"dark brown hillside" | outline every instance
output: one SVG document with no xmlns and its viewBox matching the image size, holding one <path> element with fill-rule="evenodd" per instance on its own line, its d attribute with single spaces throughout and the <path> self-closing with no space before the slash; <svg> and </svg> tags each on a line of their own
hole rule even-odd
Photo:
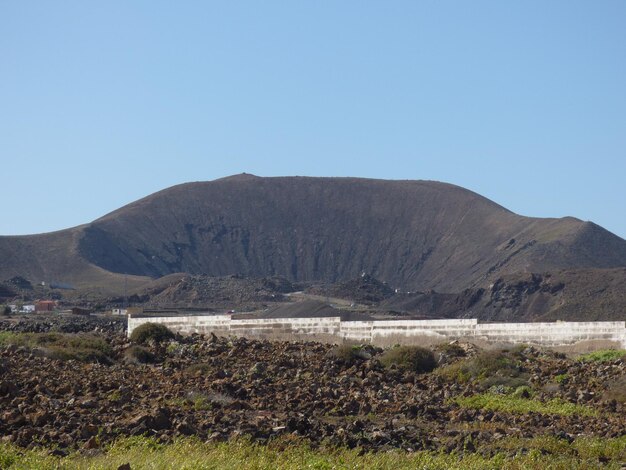
<svg viewBox="0 0 626 470">
<path fill-rule="evenodd" d="M 382 310 L 389 310 L 409 315 L 436 318 L 477 318 L 483 321 L 607 321 L 611 320 L 618 321 L 626 319 L 626 268 L 614 269 L 586 269 L 566 270 L 549 273 L 517 273 L 504 276 L 486 287 L 467 289 L 459 293 L 441 293 L 434 291 L 396 294 L 380 303 L 377 307 Z"/>
<path fill-rule="evenodd" d="M 261 178 L 250 175 L 240 175 L 213 181 L 184 184 L 161 191 L 122 208 L 87 225 L 55 233 L 24 237 L 0 237 L 0 279 L 20 275 L 33 280 L 46 279 L 94 285 L 102 281 L 120 286 L 121 272 L 135 275 L 133 282 L 140 283 L 146 276 L 157 277 L 177 272 L 220 276 L 238 273 L 248 277 L 283 276 L 293 281 L 323 280 L 332 282 L 353 279 L 365 271 L 396 289 L 459 292 L 464 289 L 488 285 L 504 275 L 520 272 L 542 272 L 570 268 L 609 268 L 626 266 L 626 241 L 593 224 L 572 218 L 540 219 L 519 216 L 473 192 L 449 184 L 427 181 L 394 181 L 348 178 L 319 178 L 297 177 Z"/>
<path fill-rule="evenodd" d="M 78 242 L 84 235 L 84 226 L 50 233 L 25 236 L 10 236 L 0 237 L 0 278 L 7 279 L 16 276 L 22 276 L 34 283 L 47 282 L 63 282 L 79 287 L 95 288 L 97 292 L 105 293 L 123 291 L 125 282 L 130 287 L 140 285 L 148 281 L 148 277 L 132 276 L 127 276 L 106 270 L 85 260 L 78 251 Z"/>
<path fill-rule="evenodd" d="M 370 180 L 347 178 L 263 178 L 241 176 L 205 183 L 190 183 L 162 191 L 106 216 L 87 227 L 80 246 L 84 256 L 95 264 L 111 271 L 157 276 L 180 271 L 213 275 L 240 273 L 249 276 L 282 275 L 294 280 L 333 280 L 352 279 L 364 271 L 392 285 L 412 289 L 434 288 L 441 291 L 455 291 L 489 282 L 506 273 L 574 267 L 613 267 L 626 265 L 626 242 L 594 225 L 573 219 L 532 219 L 518 216 L 476 194 L 458 187 L 436 182 Z"/>
</svg>

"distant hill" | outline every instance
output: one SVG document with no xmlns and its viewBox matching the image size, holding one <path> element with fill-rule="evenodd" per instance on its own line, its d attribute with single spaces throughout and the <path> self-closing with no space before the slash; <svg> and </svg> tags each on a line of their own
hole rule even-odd
<svg viewBox="0 0 626 470">
<path fill-rule="evenodd" d="M 291 281 L 346 281 L 367 273 L 386 283 L 390 288 L 411 291 L 461 292 L 466 289 L 486 288 L 503 277 L 522 273 L 559 271 L 565 269 L 626 267 L 626 241 L 594 224 L 569 217 L 558 220 L 522 217 L 475 193 L 453 185 L 429 181 L 392 181 L 367 179 L 290 177 L 262 178 L 244 174 L 213 181 L 182 184 L 163 190 L 123 207 L 91 223 L 58 232 L 37 235 L 0 237 L 0 280 L 20 275 L 34 282 L 51 281 L 66 282 L 78 288 L 99 286 L 107 291 L 135 288 L 154 278 L 180 272 L 218 276 L 240 274 L 249 277 L 282 276 Z"/>
<path fill-rule="evenodd" d="M 439 318 L 477 318 L 483 321 L 610 321 L 626 320 L 626 268 L 614 269 L 585 269 L 567 270 L 548 273 L 519 273 L 505 276 L 489 286 L 467 289 L 459 293 L 441 293 L 434 291 L 396 294 L 378 304 L 378 309 L 422 317 Z"/>
</svg>

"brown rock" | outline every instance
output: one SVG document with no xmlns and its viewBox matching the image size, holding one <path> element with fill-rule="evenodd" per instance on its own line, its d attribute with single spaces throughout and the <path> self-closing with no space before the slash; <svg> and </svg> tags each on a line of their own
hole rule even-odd
<svg viewBox="0 0 626 470">
<path fill-rule="evenodd" d="M 97 438 L 96 436 L 92 436 L 84 445 L 84 449 L 95 449 L 99 447 L 99 443 Z"/>
</svg>

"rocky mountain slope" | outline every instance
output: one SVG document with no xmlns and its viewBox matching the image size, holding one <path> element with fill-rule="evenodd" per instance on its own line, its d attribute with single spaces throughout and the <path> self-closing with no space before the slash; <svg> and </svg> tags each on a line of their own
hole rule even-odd
<svg viewBox="0 0 626 470">
<path fill-rule="evenodd" d="M 412 315 L 427 318 L 477 318 L 483 321 L 623 321 L 626 317 L 626 267 L 616 269 L 589 269 L 567 270 L 541 274 L 531 273 L 518 273 L 505 276 L 485 287 L 467 289 L 459 293 L 440 293 L 435 291 L 423 292 L 399 293 L 377 304 L 378 309 L 399 314 Z"/>
<path fill-rule="evenodd" d="M 489 286 L 504 275 L 578 268 L 614 268 L 626 266 L 626 241 L 592 223 L 571 218 L 545 219 L 521 217 L 473 192 L 449 184 L 427 181 L 394 181 L 348 178 L 319 178 L 297 177 L 261 178 L 245 174 L 208 182 L 189 183 L 169 188 L 128 205 L 89 224 L 54 233 L 26 236 L 0 237 L 0 280 L 19 275 L 36 282 L 41 280 L 71 283 L 76 286 L 100 286 L 111 291 L 138 287 L 150 279 L 178 272 L 216 276 L 240 274 L 250 277 L 283 276 L 292 281 L 339 281 L 352 279 L 366 272 L 400 290 L 454 292 Z"/>
</svg>

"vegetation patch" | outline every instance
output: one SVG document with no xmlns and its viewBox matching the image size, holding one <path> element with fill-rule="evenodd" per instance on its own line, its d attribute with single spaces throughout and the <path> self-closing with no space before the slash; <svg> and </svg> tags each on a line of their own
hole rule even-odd
<svg viewBox="0 0 626 470">
<path fill-rule="evenodd" d="M 164 325 L 156 323 L 147 322 L 139 326 L 133 330 L 130 336 L 131 341 L 138 344 L 146 344 L 149 342 L 153 342 L 158 343 L 169 340 L 174 338 L 174 333 Z"/>
<path fill-rule="evenodd" d="M 203 392 L 192 391 L 186 394 L 185 398 L 176 398 L 169 401 L 170 405 L 186 409 L 192 409 L 196 411 L 210 410 L 216 408 L 227 406 L 235 402 L 235 399 L 227 394 L 215 391 Z"/>
<path fill-rule="evenodd" d="M 344 343 L 335 347 L 332 351 L 332 356 L 339 361 L 347 365 L 352 365 L 359 361 L 370 359 L 373 355 L 368 351 L 366 346 L 348 343 Z"/>
<path fill-rule="evenodd" d="M 5 346 L 12 345 L 29 349 L 35 351 L 39 351 L 41 354 L 54 359 L 65 360 L 75 360 L 83 362 L 94 362 L 108 364 L 112 362 L 110 358 L 113 353 L 112 349 L 108 343 L 104 339 L 94 335 L 86 334 L 42 333 L 22 333 L 0 332 L 0 346 Z"/>
<path fill-rule="evenodd" d="M 386 367 L 396 366 L 400 369 L 413 372 L 420 373 L 430 372 L 436 368 L 436 360 L 433 352 L 428 349 L 417 346 L 397 346 L 384 352 L 380 359 L 381 363 Z"/>
<path fill-rule="evenodd" d="M 483 389 L 488 389 L 495 386 L 500 386 L 514 390 L 522 386 L 528 385 L 528 375 L 525 371 L 520 360 L 520 353 L 519 348 L 513 351 L 495 350 L 482 352 L 473 358 L 462 360 L 439 369 L 437 373 L 446 380 L 463 383 L 474 381 L 480 382 Z"/>
<path fill-rule="evenodd" d="M 565 373 L 561 374 L 559 374 L 555 376 L 554 377 L 555 382 L 561 384 L 567 382 L 567 381 L 570 377 L 569 374 Z"/>
<path fill-rule="evenodd" d="M 441 353 L 453 358 L 462 357 L 466 357 L 466 352 L 464 348 L 456 342 L 446 343 L 439 344 L 434 348 L 437 352 Z"/>
<path fill-rule="evenodd" d="M 131 437 L 121 439 L 104 448 L 102 452 L 86 454 L 73 453 L 65 457 L 52 456 L 46 449 L 22 449 L 9 444 L 0 444 L 0 469 L 113 469 L 128 464 L 133 470 L 178 468 L 195 469 L 247 468 L 254 469 L 353 469 L 360 468 L 454 470 L 513 469 L 567 469 L 620 468 L 620 463 L 624 458 L 625 439 L 577 439 L 571 443 L 556 438 L 506 439 L 493 444 L 494 451 L 490 453 L 465 453 L 461 454 L 425 451 L 412 452 L 394 451 L 375 453 L 363 453 L 360 449 L 328 448 L 313 449 L 304 442 L 292 439 L 283 442 L 279 439 L 265 446 L 252 443 L 244 439 L 235 440 L 223 443 L 205 443 L 196 438 L 181 438 L 169 444 L 162 444 L 156 438 Z"/>
<path fill-rule="evenodd" d="M 509 437 L 484 446 L 485 450 L 489 449 L 493 452 L 504 451 L 515 452 L 525 448 L 529 454 L 538 453 L 545 456 L 560 456 L 590 462 L 597 462 L 592 467 L 600 466 L 599 462 L 613 462 L 617 463 L 626 461 L 626 436 L 615 438 L 585 437 L 579 437 L 573 440 L 559 438 L 553 435 L 544 435 L 531 438 Z"/>
<path fill-rule="evenodd" d="M 620 359 L 624 359 L 626 356 L 626 350 L 621 350 L 609 349 L 607 350 L 600 350 L 579 356 L 579 360 L 583 362 L 611 362 Z"/>
<path fill-rule="evenodd" d="M 515 394 L 499 394 L 488 392 L 489 393 L 478 394 L 467 397 L 458 397 L 454 400 L 460 407 L 492 411 L 499 411 L 512 413 L 516 414 L 537 413 L 553 415 L 568 415 L 597 416 L 597 411 L 587 406 L 579 405 L 556 398 L 548 401 L 544 402 L 530 398 L 525 398 Z"/>
<path fill-rule="evenodd" d="M 156 362 L 156 356 L 150 351 L 146 348 L 141 346 L 134 345 L 127 348 L 124 352 L 124 356 L 127 362 L 138 364 L 150 364 Z"/>
</svg>

